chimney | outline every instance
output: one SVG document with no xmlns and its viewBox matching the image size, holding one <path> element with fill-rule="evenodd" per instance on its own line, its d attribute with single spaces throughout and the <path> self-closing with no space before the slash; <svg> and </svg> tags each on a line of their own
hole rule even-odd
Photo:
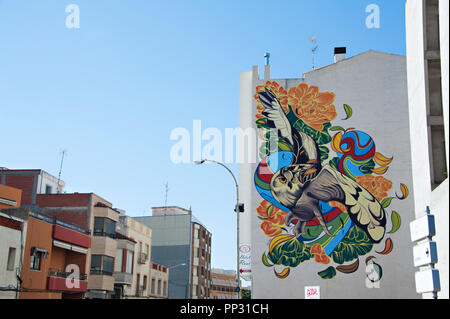
<svg viewBox="0 0 450 319">
<path fill-rule="evenodd" d="M 334 50 L 334 61 L 335 63 L 343 60 L 346 58 L 346 47 L 335 47 Z"/>
</svg>

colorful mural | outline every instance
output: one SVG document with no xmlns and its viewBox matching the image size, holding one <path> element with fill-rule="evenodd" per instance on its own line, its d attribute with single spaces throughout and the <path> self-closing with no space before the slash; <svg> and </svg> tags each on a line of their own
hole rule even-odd
<svg viewBox="0 0 450 319">
<path fill-rule="evenodd" d="M 375 280 L 382 279 L 382 266 L 374 261 L 376 254 L 387 255 L 394 249 L 392 236 L 401 226 L 401 215 L 390 207 L 394 200 L 404 200 L 408 195 L 407 185 L 399 184 L 398 194 L 394 192 L 393 182 L 384 177 L 393 159 L 377 151 L 375 141 L 369 134 L 355 128 L 345 128 L 331 124 L 338 116 L 334 103 L 335 94 L 331 92 L 320 92 L 318 87 L 302 83 L 287 90 L 274 81 L 268 81 L 263 85 L 257 86 L 254 97 L 257 102 L 256 125 L 264 142 L 260 150 L 260 161 L 254 176 L 255 187 L 263 199 L 257 210 L 261 231 L 269 238 L 267 250 L 262 256 L 262 263 L 269 268 L 281 264 L 284 270 L 277 272 L 274 267 L 274 274 L 279 278 L 286 278 L 293 268 L 305 262 L 314 262 L 328 267 L 317 272 L 322 279 L 331 279 L 338 273 L 349 274 L 358 270 L 361 256 L 366 256 L 364 263 L 371 263 L 378 275 Z M 345 121 L 349 121 L 353 114 L 353 108 L 344 104 Z"/>
</svg>

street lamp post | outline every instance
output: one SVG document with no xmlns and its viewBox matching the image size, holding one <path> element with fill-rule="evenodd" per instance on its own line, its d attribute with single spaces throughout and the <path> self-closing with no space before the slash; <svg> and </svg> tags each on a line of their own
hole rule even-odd
<svg viewBox="0 0 450 319">
<path fill-rule="evenodd" d="M 203 159 L 199 161 L 194 161 L 195 164 L 199 165 L 204 163 L 205 162 L 210 162 L 218 164 L 226 169 L 231 175 L 232 176 L 235 183 L 236 191 L 236 201 L 235 210 L 237 218 L 237 224 L 236 228 L 237 232 L 237 244 L 236 242 L 237 247 L 236 252 L 237 250 L 237 257 L 236 276 L 237 298 L 238 299 L 240 299 L 240 276 L 239 243 L 239 215 L 242 210 L 243 210 L 242 206 L 239 202 L 239 188 L 237 180 L 235 176 L 231 170 L 224 164 L 218 161 L 206 159 Z"/>
</svg>

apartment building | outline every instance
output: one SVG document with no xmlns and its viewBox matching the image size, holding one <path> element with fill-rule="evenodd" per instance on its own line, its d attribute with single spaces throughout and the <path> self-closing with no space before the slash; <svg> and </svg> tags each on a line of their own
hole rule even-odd
<svg viewBox="0 0 450 319">
<path fill-rule="evenodd" d="M 211 282 L 210 299 L 237 299 L 237 295 L 236 290 L 237 290 L 236 283 L 236 271 L 231 270 L 215 269 L 211 269 Z"/>
<path fill-rule="evenodd" d="M 88 282 L 87 291 L 84 298 L 95 299 L 110 299 L 114 293 L 114 267 L 117 250 L 116 225 L 119 219 L 119 211 L 113 208 L 111 203 L 93 193 L 74 193 L 72 194 L 38 194 L 36 201 L 40 213 L 47 216 L 56 218 L 79 228 L 89 230 L 92 235 L 92 239 L 91 246 L 88 252 L 87 262 L 83 271 L 87 274 Z"/>
<path fill-rule="evenodd" d="M 118 242 L 116 264 L 114 276 L 116 280 L 115 285 L 117 294 L 116 298 L 151 298 L 167 298 L 168 275 L 168 271 L 167 267 L 151 262 L 152 230 L 143 224 L 126 215 L 122 210 L 119 219 L 117 234 Z"/>
<path fill-rule="evenodd" d="M 134 217 L 135 220 L 151 228 L 152 230 L 152 262 L 164 265 L 170 270 L 170 276 L 168 280 L 168 298 L 181 299 L 187 299 L 208 298 L 210 286 L 211 239 L 212 235 L 202 223 L 192 215 L 192 211 L 176 206 L 170 206 L 166 207 L 153 207 L 152 216 L 138 217 Z M 164 290 L 164 282 L 161 289 Z"/>
<path fill-rule="evenodd" d="M 191 260 L 191 298 L 196 299 L 207 299 L 210 297 L 211 281 L 211 241 L 212 235 L 195 216 L 192 216 L 192 225 L 193 229 L 191 242 L 192 244 L 191 256 L 194 256 Z"/>
<path fill-rule="evenodd" d="M 149 284 L 150 282 L 149 293 L 149 297 L 152 299 L 167 299 L 168 297 L 169 270 L 169 268 L 165 266 L 152 262 L 150 264 Z"/>
<path fill-rule="evenodd" d="M 126 298 L 131 296 L 135 296 L 138 294 L 133 294 L 131 287 L 135 281 L 134 279 L 135 273 L 134 260 L 135 262 L 135 246 L 137 242 L 133 239 L 124 235 L 119 232 L 116 233 L 117 243 L 117 251 L 115 261 L 114 270 L 114 274 L 113 274 L 115 282 L 114 285 L 114 294 L 113 299 L 119 299 Z M 120 224 L 118 227 L 121 228 Z"/>
<path fill-rule="evenodd" d="M 18 290 L 20 283 L 18 279 L 21 275 L 23 258 L 23 252 L 26 239 L 27 230 L 28 210 L 26 209 L 19 209 L 0 209 L 0 299 L 18 299 L 19 295 Z M 11 214 L 12 211 L 17 211 L 20 210 L 21 214 Z M 20 196 L 18 196 L 17 200 L 20 200 Z"/>
<path fill-rule="evenodd" d="M 87 254 L 91 244 L 91 240 L 89 232 L 64 222 L 53 217 L 49 217 L 38 213 L 27 207 L 23 208 L 4 210 L 3 212 L 11 217 L 26 220 L 27 225 L 25 234 L 21 236 L 27 240 L 21 239 L 23 254 L 19 263 L 20 270 L 16 271 L 19 279 L 18 287 L 20 291 L 19 299 L 82 299 L 87 289 L 87 277 L 84 271 L 87 261 Z M 22 256 L 16 252 L 18 259 Z"/>
<path fill-rule="evenodd" d="M 0 171 L 0 185 L 7 185 L 22 190 L 21 204 L 25 207 L 36 205 L 36 198 L 37 194 L 45 194 L 62 193 L 65 186 L 65 182 L 60 180 L 43 170 L 39 169 L 9 169 L 1 166 Z"/>
</svg>

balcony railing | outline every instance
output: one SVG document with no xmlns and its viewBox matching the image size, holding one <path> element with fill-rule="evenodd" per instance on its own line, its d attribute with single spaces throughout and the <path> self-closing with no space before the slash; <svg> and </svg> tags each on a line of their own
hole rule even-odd
<svg viewBox="0 0 450 319">
<path fill-rule="evenodd" d="M 70 279 L 79 280 L 87 280 L 87 275 L 85 274 L 77 274 L 60 271 L 56 269 L 51 268 L 50 270 L 49 268 L 49 276 L 54 277 L 62 278 L 66 278 L 70 277 Z"/>
<path fill-rule="evenodd" d="M 32 216 L 38 219 L 43 220 L 49 223 L 63 226 L 87 235 L 90 235 L 90 230 L 81 228 L 74 225 L 69 224 L 60 220 L 56 217 L 52 216 L 47 216 L 44 214 L 40 213 L 40 209 L 39 208 L 37 209 L 35 208 L 30 210 L 30 216 Z"/>
<path fill-rule="evenodd" d="M 96 269 L 91 269 L 90 274 L 93 275 L 103 275 L 112 276 L 113 274 L 113 272 L 111 271 Z"/>
<path fill-rule="evenodd" d="M 54 269 L 50 269 L 47 280 L 47 289 L 50 291 L 80 292 L 87 292 L 87 276 L 84 274 L 77 274 L 64 272 Z"/>
<path fill-rule="evenodd" d="M 98 229 L 94 229 L 93 234 L 94 236 L 107 237 L 114 239 L 118 238 L 117 237 L 115 233 L 108 233 Z"/>
</svg>

